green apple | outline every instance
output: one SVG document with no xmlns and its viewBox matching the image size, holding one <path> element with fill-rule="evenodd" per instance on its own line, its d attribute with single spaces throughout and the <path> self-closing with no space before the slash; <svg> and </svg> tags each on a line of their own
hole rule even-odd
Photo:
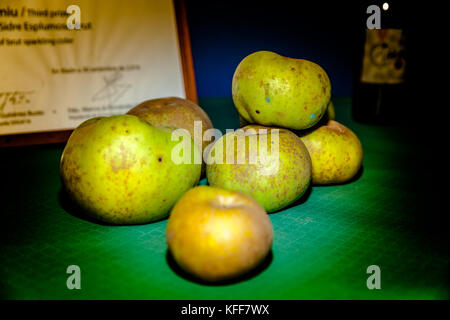
<svg viewBox="0 0 450 320">
<path fill-rule="evenodd" d="M 334 184 L 346 182 L 355 176 L 362 164 L 363 158 L 363 151 L 361 143 L 359 139 L 353 131 L 341 124 L 333 120 L 329 120 L 326 124 L 305 132 L 300 137 L 307 148 L 311 157 L 312 165 L 312 182 L 319 185 L 326 184 Z"/>
<path fill-rule="evenodd" d="M 273 239 L 273 231 L 270 219 L 260 204 L 250 197 L 240 192 L 232 191 L 206 186 L 198 186 L 188 191 L 175 205 L 170 215 L 166 230 L 166 237 L 169 250 L 177 264 L 187 272 L 204 281 L 213 282 L 234 278 L 247 272 L 259 265 L 270 251 Z"/>
<path fill-rule="evenodd" d="M 172 149 L 181 142 L 171 141 L 171 129 L 159 129 L 133 115 L 117 115 L 115 116 L 94 118 L 86 121 L 77 127 L 69 138 L 61 157 L 60 168 L 63 185 L 72 199 L 89 215 L 101 221 L 113 224 L 132 224 L 147 223 L 167 216 L 174 203 L 187 191 L 198 183 L 200 176 L 201 164 L 176 164 L 172 159 Z M 192 154 L 201 152 L 192 142 L 189 146 Z M 186 139 L 180 143 L 187 143 Z"/>
<path fill-rule="evenodd" d="M 242 129 L 231 132 L 221 137 L 211 149 L 206 160 L 207 166 L 206 173 L 208 182 L 210 186 L 243 192 L 251 196 L 262 205 L 267 212 L 272 212 L 282 209 L 300 198 L 308 188 L 311 178 L 311 159 L 305 146 L 299 138 L 289 130 L 272 128 L 256 125 L 248 125 Z"/>
<path fill-rule="evenodd" d="M 293 129 L 304 129 L 312 127 L 320 120 L 326 111 L 331 95 L 331 85 L 327 73 L 319 65 L 307 60 L 284 57 L 275 53 L 267 51 L 258 51 L 244 58 L 237 67 L 232 80 L 232 92 L 233 100 L 238 112 L 247 122 L 270 126 L 278 126 Z"/>
<path fill-rule="evenodd" d="M 195 136 L 195 121 L 198 121 L 201 125 L 201 129 L 196 136 L 200 137 L 194 141 L 202 150 L 202 156 L 204 150 L 210 142 L 202 139 L 204 132 L 209 129 L 213 129 L 213 125 L 210 119 L 206 113 L 200 106 L 189 100 L 176 97 L 166 97 L 168 98 L 163 98 L 148 100 L 141 103 L 127 112 L 128 114 L 137 116 L 155 126 L 169 126 L 175 128 L 187 129 L 193 139 Z M 203 162 L 202 170 L 203 174 L 205 170 L 205 166 Z"/>
</svg>

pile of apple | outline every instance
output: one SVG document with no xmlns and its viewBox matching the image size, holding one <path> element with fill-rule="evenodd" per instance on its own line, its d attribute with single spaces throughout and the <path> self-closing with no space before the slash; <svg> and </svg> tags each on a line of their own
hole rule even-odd
<svg viewBox="0 0 450 320">
<path fill-rule="evenodd" d="M 236 132 L 230 132 L 214 142 L 221 148 L 209 148 L 206 141 L 183 140 L 192 158 L 205 156 L 203 162 L 174 163 L 171 152 L 180 142 L 171 140 L 174 129 L 183 128 L 194 136 L 194 121 L 201 121 L 203 131 L 214 128 L 208 116 L 196 103 L 180 98 L 165 98 L 146 101 L 131 109 L 127 114 L 93 118 L 82 123 L 73 132 L 63 152 L 60 165 L 63 187 L 72 200 L 89 216 L 110 224 L 142 224 L 162 219 L 170 215 L 166 231 L 168 247 L 175 261 L 187 272 L 205 281 L 221 281 L 239 276 L 254 268 L 264 260 L 271 249 L 273 238 L 272 224 L 267 213 L 279 211 L 302 197 L 310 185 L 336 184 L 348 181 L 356 175 L 362 165 L 363 151 L 360 141 L 351 130 L 335 121 L 334 108 L 331 100 L 331 84 L 326 72 L 318 65 L 307 60 L 287 58 L 271 52 L 261 51 L 250 55 L 241 61 L 233 77 L 232 89 L 233 101 L 240 116 L 243 131 L 253 130 L 255 135 L 266 134 L 268 142 L 276 130 L 279 143 L 276 169 L 273 162 L 247 161 L 253 155 L 257 159 L 261 154 L 247 145 L 240 149 L 225 142 L 235 138 Z M 220 149 L 237 158 L 244 149 L 247 153 L 244 163 L 216 163 L 207 160 Z M 198 186 L 200 178 L 206 175 L 209 186 Z"/>
</svg>

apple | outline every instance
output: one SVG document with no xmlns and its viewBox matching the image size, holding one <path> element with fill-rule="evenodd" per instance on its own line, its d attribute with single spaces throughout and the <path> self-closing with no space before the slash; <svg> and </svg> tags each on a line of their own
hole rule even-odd
<svg viewBox="0 0 450 320">
<path fill-rule="evenodd" d="M 363 159 L 363 149 L 360 141 L 354 132 L 345 126 L 333 120 L 329 120 L 326 124 L 305 132 L 300 137 L 306 146 L 311 157 L 312 165 L 312 182 L 317 185 L 328 184 L 334 184 L 346 182 L 355 176 L 361 167 Z"/>
<path fill-rule="evenodd" d="M 186 272 L 204 281 L 213 282 L 231 279 L 246 273 L 260 264 L 270 251 L 273 239 L 273 231 L 271 221 L 261 205 L 250 197 L 240 192 L 232 191 L 206 186 L 197 186 L 184 194 L 171 211 L 166 230 L 166 238 L 169 251 L 178 265 Z"/>
<path fill-rule="evenodd" d="M 335 120 L 336 118 L 335 108 L 333 103 L 334 102 L 330 100 L 325 117 L 329 120 Z"/>
<path fill-rule="evenodd" d="M 201 124 L 201 129 L 197 135 L 201 138 L 194 142 L 202 149 L 202 156 L 204 150 L 210 142 L 202 139 L 204 132 L 209 129 L 213 128 L 211 120 L 202 108 L 190 100 L 176 97 L 168 97 L 164 98 L 146 100 L 128 111 L 127 114 L 133 115 L 137 116 L 155 126 L 169 126 L 175 128 L 187 129 L 193 139 L 195 135 L 195 129 L 194 122 L 198 120 Z M 203 174 L 205 170 L 205 166 L 203 162 L 202 169 Z"/>
<path fill-rule="evenodd" d="M 250 123 L 243 118 L 243 117 L 239 115 L 239 120 L 240 126 L 241 128 L 247 125 L 250 125 Z"/>
<path fill-rule="evenodd" d="M 286 129 L 272 128 L 256 125 L 249 125 L 241 129 L 222 136 L 214 145 L 207 156 L 207 167 L 206 172 L 207 180 L 210 186 L 243 192 L 249 195 L 262 205 L 267 212 L 273 212 L 281 209 L 296 201 L 306 192 L 311 180 L 311 159 L 305 146 L 296 134 Z M 245 132 L 244 136 L 238 132 Z M 239 147 L 240 143 L 246 147 Z"/>
<path fill-rule="evenodd" d="M 308 60 L 285 57 L 269 51 L 259 51 L 249 55 L 242 60 L 235 71 L 232 82 L 232 94 L 234 103 L 238 112 L 247 122 L 270 126 L 283 127 L 296 130 L 309 128 L 315 125 L 325 113 L 331 96 L 331 85 L 327 73 L 317 64 Z"/>
<path fill-rule="evenodd" d="M 101 221 L 112 224 L 135 224 L 146 223 L 166 217 L 177 200 L 188 190 L 199 183 L 201 164 L 177 164 L 172 161 L 172 148 L 181 142 L 171 141 L 171 131 L 167 128 L 162 130 L 154 127 L 140 118 L 130 115 L 117 115 L 108 117 L 100 117 L 88 120 L 79 125 L 72 133 L 65 147 L 61 158 L 60 169 L 63 186 L 71 198 L 90 216 Z M 200 152 L 193 142 L 190 146 L 193 155 Z"/>
</svg>

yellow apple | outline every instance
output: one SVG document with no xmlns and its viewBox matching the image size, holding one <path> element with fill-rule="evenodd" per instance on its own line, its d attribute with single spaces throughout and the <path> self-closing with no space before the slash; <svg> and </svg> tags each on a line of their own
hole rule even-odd
<svg viewBox="0 0 450 320">
<path fill-rule="evenodd" d="M 208 154 L 206 174 L 209 185 L 226 189 L 244 192 L 252 197 L 262 205 L 266 211 L 270 213 L 284 208 L 299 199 L 307 190 L 311 181 L 311 160 L 306 147 L 296 134 L 287 129 L 267 127 L 258 125 L 248 125 L 241 129 L 244 133 L 241 146 L 238 140 L 242 136 L 238 131 L 230 132 L 219 139 Z M 241 159 L 243 161 L 227 161 Z M 216 157 L 216 161 L 211 160 Z"/>
<path fill-rule="evenodd" d="M 135 224 L 146 223 L 166 217 L 177 200 L 189 189 L 198 183 L 200 176 L 201 164 L 176 164 L 172 159 L 172 149 L 179 144 L 171 140 L 171 132 L 166 129 L 158 129 L 138 117 L 130 115 L 116 115 L 114 116 L 93 118 L 82 123 L 74 130 L 65 147 L 61 158 L 60 169 L 63 187 L 74 202 L 78 204 L 86 214 L 98 220 L 112 224 Z M 200 152 L 195 145 L 190 143 L 191 153 Z"/>
<path fill-rule="evenodd" d="M 254 268 L 261 263 L 270 251 L 273 239 L 273 231 L 271 221 L 261 205 L 249 196 L 237 191 L 230 191 L 218 188 L 206 186 L 199 186 L 190 190 L 177 202 L 172 211 L 167 224 L 166 235 L 168 247 L 174 259 L 181 268 L 190 274 L 202 280 L 210 282 L 220 281 L 233 278 L 243 274 Z"/>
<path fill-rule="evenodd" d="M 346 182 L 355 176 L 361 167 L 363 159 L 363 151 L 361 143 L 355 133 L 343 125 L 333 120 L 330 120 L 325 124 L 306 132 L 300 137 L 306 146 L 310 155 L 312 164 L 312 184 L 333 184 Z"/>
<path fill-rule="evenodd" d="M 307 129 L 315 125 L 325 114 L 331 95 L 331 85 L 328 75 L 322 67 L 311 61 L 287 57 L 268 51 L 258 51 L 247 56 L 240 62 L 235 71 L 232 81 L 232 95 L 235 106 L 240 116 L 248 122 L 267 126 L 282 127 L 297 130 Z"/>
</svg>

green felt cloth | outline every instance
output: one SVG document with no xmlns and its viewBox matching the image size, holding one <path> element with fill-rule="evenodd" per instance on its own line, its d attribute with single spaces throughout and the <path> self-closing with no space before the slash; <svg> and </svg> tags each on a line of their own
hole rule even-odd
<svg viewBox="0 0 450 320">
<path fill-rule="evenodd" d="M 64 146 L 58 145 L 0 149 L 3 189 L 0 228 L 0 293 L 2 298 L 13 299 L 448 299 L 448 245 L 442 241 L 427 219 L 426 204 L 427 200 L 413 160 L 416 149 L 402 128 L 369 126 L 352 122 L 350 115 L 351 99 L 334 99 L 338 121 L 348 126 L 360 137 L 365 153 L 362 173 L 356 180 L 344 185 L 315 187 L 296 203 L 285 210 L 270 215 L 274 230 L 274 242 L 271 256 L 260 269 L 237 281 L 215 286 L 199 283 L 179 271 L 167 254 L 165 235 L 167 219 L 146 225 L 130 226 L 108 226 L 95 223 L 72 214 L 63 201 L 60 191 L 59 161 Z M 200 104 L 210 116 L 216 128 L 223 130 L 239 127 L 239 120 L 231 99 L 201 99 Z M 381 290 L 370 290 L 366 287 L 367 269 L 371 264 L 381 267 Z M 66 268 L 70 265 L 78 265 L 81 269 L 81 290 L 68 290 Z"/>
</svg>

